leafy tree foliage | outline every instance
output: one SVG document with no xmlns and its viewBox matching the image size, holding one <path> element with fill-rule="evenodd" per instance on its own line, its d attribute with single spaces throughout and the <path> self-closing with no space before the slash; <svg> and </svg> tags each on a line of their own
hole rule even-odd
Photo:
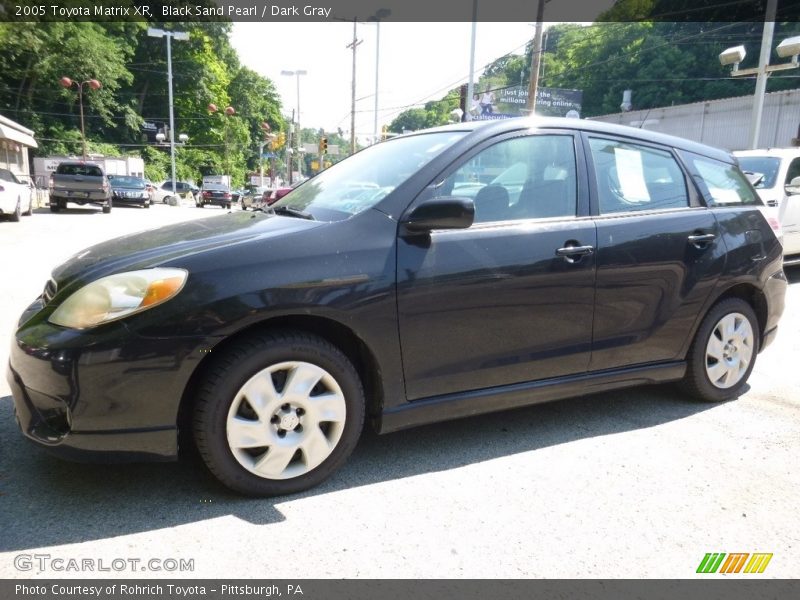
<svg viewBox="0 0 800 600">
<path fill-rule="evenodd" d="M 147 122 L 162 128 L 169 120 L 165 39 L 147 37 L 148 26 L 170 29 L 172 23 L 108 22 L 32 22 L 0 23 L 0 112 L 34 130 L 40 146 L 36 154 L 77 154 L 81 151 L 78 95 L 76 87 L 63 88 L 58 81 L 65 76 L 77 82 L 98 79 L 103 85 L 98 91 L 83 87 L 86 136 L 90 150 L 112 155 L 127 153 L 143 156 L 148 177 L 155 180 L 165 179 L 170 173 L 168 150 L 149 141 L 142 127 Z M 189 145 L 179 147 L 176 154 L 178 177 L 195 181 L 206 173 L 229 173 L 237 184 L 243 184 L 247 171 L 259 169 L 258 145 L 264 138 L 264 122 L 273 134 L 287 129 L 274 83 L 241 64 L 229 41 L 231 23 L 182 23 L 180 29 L 188 32 L 191 39 L 172 43 L 175 133 L 189 135 Z M 224 111 L 229 105 L 236 111 L 231 116 Z M 217 105 L 218 111 L 209 111 L 209 104 Z"/>
</svg>

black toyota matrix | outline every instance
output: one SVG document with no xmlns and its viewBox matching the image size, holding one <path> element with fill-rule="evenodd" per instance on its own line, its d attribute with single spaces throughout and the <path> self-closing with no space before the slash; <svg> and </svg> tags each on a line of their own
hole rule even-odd
<svg viewBox="0 0 800 600">
<path fill-rule="evenodd" d="M 656 133 L 576 119 L 512 119 L 481 124 L 458 124 L 402 136 L 364 149 L 299 186 L 263 213 L 239 212 L 123 237 L 89 248 L 55 269 L 42 294 L 22 315 L 12 345 L 8 374 L 20 427 L 27 437 L 65 456 L 92 459 L 173 459 L 178 455 L 179 430 L 189 430 L 207 466 L 224 484 L 243 493 L 265 495 L 295 492 L 319 483 L 341 466 L 355 446 L 365 420 L 380 432 L 644 383 L 680 382 L 687 394 L 704 401 L 723 401 L 742 394 L 758 353 L 774 338 L 786 291 L 781 246 L 753 188 L 727 152 Z"/>
</svg>

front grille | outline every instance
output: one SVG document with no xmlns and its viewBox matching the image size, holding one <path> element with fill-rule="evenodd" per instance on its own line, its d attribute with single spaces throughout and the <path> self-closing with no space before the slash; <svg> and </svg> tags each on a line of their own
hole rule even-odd
<svg viewBox="0 0 800 600">
<path fill-rule="evenodd" d="M 42 298 L 44 305 L 49 304 L 52 299 L 55 295 L 57 291 L 57 286 L 56 282 L 52 279 L 47 281 L 42 294 Z"/>
</svg>

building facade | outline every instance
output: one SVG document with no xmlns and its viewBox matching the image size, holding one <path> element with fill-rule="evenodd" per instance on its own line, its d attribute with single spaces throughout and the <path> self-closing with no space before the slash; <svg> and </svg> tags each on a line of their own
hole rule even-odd
<svg viewBox="0 0 800 600">
<path fill-rule="evenodd" d="M 5 117 L 0 114 L 0 168 L 5 168 L 10 170 L 21 179 L 28 181 L 31 177 L 29 153 L 29 149 L 38 147 L 33 131 Z"/>
</svg>

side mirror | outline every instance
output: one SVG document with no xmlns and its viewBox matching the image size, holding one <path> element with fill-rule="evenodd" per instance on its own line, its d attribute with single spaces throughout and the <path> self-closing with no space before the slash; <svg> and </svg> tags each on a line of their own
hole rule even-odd
<svg viewBox="0 0 800 600">
<path fill-rule="evenodd" d="M 402 221 L 407 231 L 414 233 L 425 233 L 435 229 L 467 229 L 473 224 L 475 210 L 473 201 L 467 198 L 455 197 L 441 197 L 427 200 L 412 210 Z"/>
<path fill-rule="evenodd" d="M 790 196 L 792 195 L 796 195 L 800 194 L 800 176 L 799 176 L 792 179 L 789 184 L 785 185 L 784 189 L 786 194 Z"/>
</svg>

